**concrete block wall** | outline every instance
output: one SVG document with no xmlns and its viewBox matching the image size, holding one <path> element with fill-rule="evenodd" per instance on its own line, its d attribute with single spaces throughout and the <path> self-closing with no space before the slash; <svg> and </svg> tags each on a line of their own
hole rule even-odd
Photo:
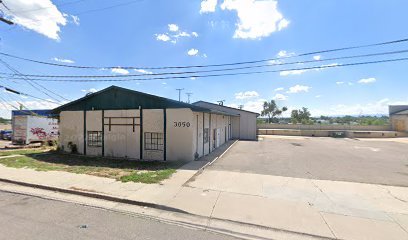
<svg viewBox="0 0 408 240">
<path fill-rule="evenodd" d="M 360 131 L 358 130 L 365 131 L 392 131 L 392 129 L 391 125 L 379 125 L 381 126 L 373 125 L 369 126 L 355 125 L 313 125 L 291 124 L 257 124 L 257 129 L 287 129 L 308 130 L 351 130 Z"/>
</svg>

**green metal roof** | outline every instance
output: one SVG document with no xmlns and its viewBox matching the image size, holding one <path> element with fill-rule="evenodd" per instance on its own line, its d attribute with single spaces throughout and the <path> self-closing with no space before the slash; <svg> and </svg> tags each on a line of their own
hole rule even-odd
<svg viewBox="0 0 408 240">
<path fill-rule="evenodd" d="M 59 113 L 62 111 L 72 111 L 95 110 L 110 110 L 133 109 L 138 109 L 140 107 L 144 109 L 153 109 L 176 108 L 189 108 L 194 111 L 199 112 L 212 112 L 210 109 L 192 105 L 192 104 L 185 103 L 174 100 L 140 92 L 116 86 L 111 86 L 104 89 L 68 103 L 52 110 L 55 113 Z"/>
</svg>

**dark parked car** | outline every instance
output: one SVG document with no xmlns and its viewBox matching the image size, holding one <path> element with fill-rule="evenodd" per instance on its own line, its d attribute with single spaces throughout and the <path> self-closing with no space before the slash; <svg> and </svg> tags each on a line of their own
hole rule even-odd
<svg viewBox="0 0 408 240">
<path fill-rule="evenodd" d="M 4 140 L 11 140 L 12 132 L 12 130 L 1 130 L 0 133 L 0 138 Z"/>
</svg>

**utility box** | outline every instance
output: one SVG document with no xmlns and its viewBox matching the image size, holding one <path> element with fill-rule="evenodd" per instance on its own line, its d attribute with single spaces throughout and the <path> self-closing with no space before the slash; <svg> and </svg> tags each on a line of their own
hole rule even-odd
<svg viewBox="0 0 408 240">
<path fill-rule="evenodd" d="M 47 110 L 20 110 L 12 112 L 12 131 L 13 129 L 12 142 L 14 144 L 28 144 L 37 142 L 41 142 L 58 140 L 59 131 L 58 120 L 54 118 L 47 114 Z"/>
</svg>

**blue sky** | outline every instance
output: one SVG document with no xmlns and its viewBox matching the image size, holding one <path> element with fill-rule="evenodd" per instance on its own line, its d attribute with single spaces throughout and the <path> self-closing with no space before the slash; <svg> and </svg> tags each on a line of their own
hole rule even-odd
<svg viewBox="0 0 408 240">
<path fill-rule="evenodd" d="M 360 45 L 406 38 L 408 16 L 405 11 L 408 7 L 408 2 L 403 0 L 386 1 L 380 0 L 363 1 L 347 0 L 343 1 L 325 0 L 306 1 L 302 0 L 277 1 L 273 0 L 221 0 L 191 1 L 145 0 L 135 1 L 130 4 L 104 10 L 99 9 L 130 1 L 62 0 L 3 0 L 9 9 L 1 8 L 6 17 L 18 23 L 13 27 L 0 23 L 0 51 L 28 58 L 58 63 L 63 60 L 66 64 L 100 66 L 118 66 L 117 70 L 85 70 L 54 67 L 27 62 L 5 57 L 0 57 L 23 74 L 67 75 L 102 75 L 127 74 L 120 66 L 137 66 L 144 67 L 198 65 L 225 63 L 255 60 L 341 47 Z M 85 95 L 87 91 L 100 90 L 113 84 L 174 99 L 178 98 L 177 88 L 185 88 L 181 99 L 187 101 L 186 92 L 192 92 L 191 101 L 203 100 L 213 102 L 224 99 L 226 105 L 235 106 L 242 104 L 246 110 L 261 111 L 262 101 L 275 99 L 280 106 L 286 106 L 290 109 L 308 107 L 314 115 L 374 114 L 387 113 L 387 104 L 408 104 L 407 61 L 384 64 L 333 68 L 319 70 L 189 79 L 171 79 L 165 81 L 77 83 L 67 82 L 37 82 L 68 99 L 76 99 Z M 310 60 L 369 53 L 408 49 L 408 43 L 304 57 L 293 60 Z M 8 118 L 10 105 L 17 105 L 17 101 L 31 108 L 51 108 L 53 104 L 30 98 L 23 98 L 4 92 L 0 95 L 7 103 L 0 106 L 0 115 Z M 46 95 L 23 81 L 1 78 L 0 83 L 27 93 L 48 99 Z M 391 58 L 408 57 L 408 53 L 393 56 L 333 61 L 318 64 L 335 64 Z M 5 66 L 0 65 L 0 72 L 10 72 Z M 133 69 L 128 74 L 138 74 Z M 142 68 L 138 72 L 150 71 Z"/>
</svg>

